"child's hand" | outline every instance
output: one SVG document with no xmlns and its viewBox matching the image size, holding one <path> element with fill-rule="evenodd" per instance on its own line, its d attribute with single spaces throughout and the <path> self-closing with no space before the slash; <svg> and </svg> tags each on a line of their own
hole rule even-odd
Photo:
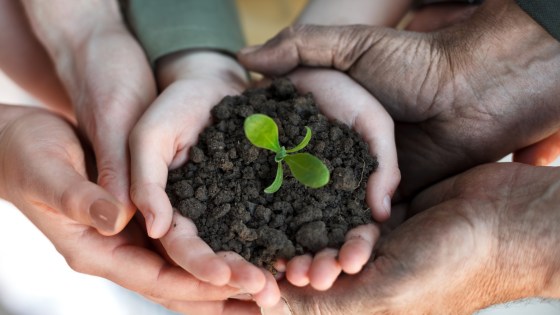
<svg viewBox="0 0 560 315">
<path fill-rule="evenodd" d="M 145 217 L 148 234 L 153 238 L 166 237 L 162 240 L 165 248 L 172 259 L 179 265 L 200 280 L 219 286 L 229 284 L 253 295 L 258 304 L 267 305 L 276 303 L 280 297 L 278 287 L 272 276 L 246 261 L 234 253 L 216 253 L 198 236 L 196 227 L 192 221 L 179 215 L 174 216 L 172 206 L 165 191 L 168 169 L 178 167 L 187 161 L 190 147 L 196 143 L 201 132 L 210 123 L 210 111 L 224 96 L 238 94 L 246 88 L 246 79 L 244 70 L 233 58 L 214 52 L 182 52 L 164 58 L 158 65 L 157 73 L 159 86 L 163 91 L 145 113 L 133 130 L 130 137 L 131 163 L 131 198 Z"/>
<path fill-rule="evenodd" d="M 371 153 L 376 155 L 379 162 L 379 167 L 369 178 L 367 188 L 367 202 L 372 210 L 373 217 L 379 221 L 384 221 L 390 217 L 391 198 L 399 183 L 400 179 L 394 136 L 393 121 L 383 107 L 371 94 L 342 72 L 322 69 L 300 69 L 289 75 L 300 93 L 312 92 L 322 113 L 332 119 L 336 119 L 350 126 L 359 133 L 369 146 Z M 305 286 L 309 284 L 314 288 L 320 290 L 325 290 L 331 287 L 341 271 L 351 274 L 358 273 L 369 259 L 373 248 L 379 236 L 379 228 L 375 225 L 371 224 L 357 227 L 346 234 L 346 242 L 340 250 L 326 249 L 318 253 L 313 258 L 310 254 L 293 258 L 286 266 L 286 277 L 293 284 L 297 286 Z"/>
<path fill-rule="evenodd" d="M 176 311 L 191 314 L 260 314 L 254 305 L 226 299 L 244 292 L 231 286 L 214 286 L 200 281 L 187 272 L 170 263 L 156 252 L 142 228 L 134 219 L 130 223 L 127 209 L 106 190 L 87 179 L 85 159 L 92 158 L 85 155 L 74 129 L 67 121 L 47 111 L 29 107 L 0 105 L 0 197 L 11 202 L 46 236 L 75 271 L 105 278 Z M 181 231 L 179 223 L 174 233 L 170 233 L 163 239 L 171 241 Z"/>
</svg>

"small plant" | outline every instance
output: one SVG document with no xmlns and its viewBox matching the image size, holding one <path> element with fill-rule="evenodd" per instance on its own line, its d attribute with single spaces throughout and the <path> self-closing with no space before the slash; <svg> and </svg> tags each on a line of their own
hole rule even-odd
<svg viewBox="0 0 560 315">
<path fill-rule="evenodd" d="M 308 153 L 296 153 L 306 147 L 311 139 L 312 133 L 310 128 L 306 126 L 306 134 L 304 138 L 298 145 L 291 149 L 287 149 L 279 144 L 279 138 L 278 127 L 272 118 L 263 114 L 253 114 L 245 119 L 244 126 L 245 135 L 254 146 L 272 151 L 276 153 L 275 160 L 278 164 L 276 177 L 272 184 L 263 191 L 266 193 L 273 193 L 279 190 L 283 181 L 283 170 L 282 161 L 285 161 L 294 177 L 304 185 L 313 188 L 319 188 L 327 184 L 330 178 L 330 174 L 324 163 L 316 157 Z"/>
</svg>

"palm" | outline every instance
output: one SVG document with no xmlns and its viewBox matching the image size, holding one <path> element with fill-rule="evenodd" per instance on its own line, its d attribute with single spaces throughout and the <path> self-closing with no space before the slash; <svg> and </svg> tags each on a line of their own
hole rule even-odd
<svg viewBox="0 0 560 315">
<path fill-rule="evenodd" d="M 538 283 L 555 263 L 558 253 L 547 246 L 555 247 L 554 242 L 558 235 L 549 233 L 559 216 L 555 206 L 558 198 L 549 188 L 558 181 L 559 173 L 546 168 L 538 168 L 510 163 L 506 164 L 490 164 L 479 167 L 427 189 L 414 199 L 411 205 L 412 212 L 422 212 L 400 226 L 379 244 L 374 261 L 359 276 L 342 278 L 331 291 L 319 295 L 315 292 L 283 286 L 285 294 L 296 314 L 440 314 L 469 314 L 488 305 L 542 294 L 543 285 Z M 511 270 L 528 270 L 526 274 L 511 276 Z"/>
</svg>

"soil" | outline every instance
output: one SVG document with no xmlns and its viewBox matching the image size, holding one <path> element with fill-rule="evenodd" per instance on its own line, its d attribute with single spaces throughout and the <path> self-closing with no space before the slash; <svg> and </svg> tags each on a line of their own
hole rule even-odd
<svg viewBox="0 0 560 315">
<path fill-rule="evenodd" d="M 377 160 L 368 153 L 368 147 L 355 132 L 343 124 L 330 121 L 317 110 L 312 95 L 298 95 L 293 85 L 286 79 L 277 79 L 269 88 L 249 89 L 240 96 L 226 96 L 212 111 L 214 123 L 201 134 L 197 145 L 191 148 L 188 162 L 183 167 L 170 171 L 166 190 L 173 206 L 195 222 L 200 237 L 216 251 L 234 251 L 256 265 L 272 270 L 272 263 L 278 258 L 288 258 L 305 253 L 314 253 L 326 247 L 339 248 L 344 241 L 344 236 L 349 229 L 372 221 L 371 212 L 365 201 L 365 188 L 369 174 L 377 168 Z M 307 188 L 291 176 L 289 169 L 284 163 L 284 182 L 279 191 L 273 194 L 267 194 L 262 191 L 274 181 L 277 166 L 273 152 L 255 147 L 246 139 L 243 128 L 244 118 L 255 113 L 266 114 L 274 119 L 279 127 L 280 143 L 288 149 L 297 145 L 305 135 L 305 126 L 309 126 L 313 133 L 309 145 L 300 152 L 309 152 L 322 160 L 331 172 L 331 180 L 325 187 L 318 189 Z"/>
</svg>

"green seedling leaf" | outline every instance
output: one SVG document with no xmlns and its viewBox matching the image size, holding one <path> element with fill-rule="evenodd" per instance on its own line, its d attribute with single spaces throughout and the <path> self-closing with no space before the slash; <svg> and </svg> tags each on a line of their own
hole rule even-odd
<svg viewBox="0 0 560 315">
<path fill-rule="evenodd" d="M 282 162 L 277 162 L 278 166 L 277 170 L 276 177 L 272 184 L 263 191 L 266 193 L 271 194 L 277 192 L 281 186 L 283 181 L 283 171 Z"/>
<path fill-rule="evenodd" d="M 324 163 L 316 157 L 308 153 L 298 153 L 286 156 L 284 160 L 288 165 L 293 176 L 306 186 L 313 188 L 319 188 L 327 184 L 330 178 L 330 173 Z"/>
<path fill-rule="evenodd" d="M 303 140 L 295 147 L 291 149 L 286 150 L 286 153 L 293 153 L 301 150 L 307 146 L 310 141 L 312 136 L 312 132 L 310 128 L 306 126 L 306 134 Z"/>
<path fill-rule="evenodd" d="M 253 114 L 246 118 L 244 122 L 244 130 L 246 136 L 251 143 L 257 147 L 267 149 L 276 152 L 280 151 L 281 147 L 279 143 L 278 128 L 273 119 L 266 115 L 260 114 Z"/>
</svg>

